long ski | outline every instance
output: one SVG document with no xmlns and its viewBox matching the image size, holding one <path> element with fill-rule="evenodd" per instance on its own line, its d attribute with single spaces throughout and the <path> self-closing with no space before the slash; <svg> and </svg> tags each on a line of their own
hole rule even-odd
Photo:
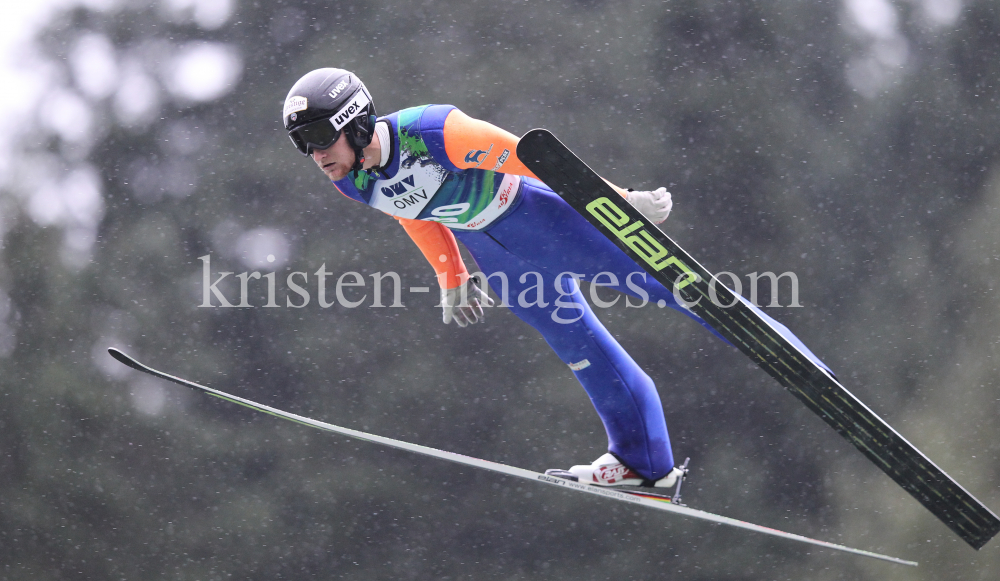
<svg viewBox="0 0 1000 581">
<path fill-rule="evenodd" d="M 260 412 L 303 425 L 361 440 L 493 472 L 555 486 L 563 489 L 576 491 L 698 519 L 748 530 L 803 543 L 905 565 L 916 566 L 915 562 L 831 543 L 773 529 L 672 503 L 669 497 L 639 492 L 631 492 L 582 484 L 566 479 L 406 442 L 334 425 L 291 413 L 242 398 L 178 377 L 159 371 L 141 363 L 118 349 L 110 348 L 108 353 L 118 361 L 133 369 Z"/>
<path fill-rule="evenodd" d="M 971 546 L 978 550 L 1000 531 L 1000 519 L 826 372 L 773 329 L 685 251 L 626 201 L 588 166 L 547 130 L 535 129 L 524 135 L 517 146 L 517 156 L 528 168 L 660 283 L 680 294 L 691 310 L 732 343 L 859 450 Z"/>
</svg>

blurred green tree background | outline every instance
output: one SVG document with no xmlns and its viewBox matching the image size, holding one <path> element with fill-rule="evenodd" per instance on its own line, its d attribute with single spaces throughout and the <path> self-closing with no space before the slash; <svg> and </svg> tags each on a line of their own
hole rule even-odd
<svg viewBox="0 0 1000 581">
<path fill-rule="evenodd" d="M 442 325 L 434 294 L 401 294 L 405 308 L 372 308 L 372 273 L 399 272 L 403 287 L 435 285 L 432 271 L 395 221 L 345 199 L 288 142 L 280 123 L 281 104 L 292 82 L 313 68 L 335 66 L 355 71 L 371 89 L 380 113 L 426 103 L 448 103 L 516 133 L 548 127 L 604 176 L 627 188 L 670 187 L 676 207 L 663 229 L 713 271 L 754 272 L 797 273 L 803 308 L 769 308 L 833 368 L 850 389 L 989 506 L 1000 509 L 1000 399 L 997 376 L 1000 263 L 1000 11 L 993 0 L 786 0 L 337 2 L 220 0 L 160 1 L 62 3 L 33 42 L 41 89 L 0 167 L 0 579 L 663 579 L 996 579 L 1000 572 L 1000 540 L 976 553 L 745 358 L 676 313 L 619 304 L 598 314 L 658 384 L 677 456 L 694 458 L 685 496 L 693 506 L 785 530 L 921 561 L 920 569 L 904 568 L 583 498 L 316 432 L 132 373 L 106 356 L 107 346 L 118 346 L 151 365 L 229 392 L 339 425 L 538 470 L 589 461 L 604 452 L 605 434 L 583 390 L 537 334 L 502 308 L 489 311 L 486 324 L 464 329 Z M 201 308 L 203 255 L 214 273 L 275 272 L 277 308 L 266 308 L 266 280 L 250 280 L 249 309 Z M 320 307 L 315 291 L 319 265 L 336 275 L 355 270 L 368 280 L 363 308 Z M 293 271 L 307 272 L 312 301 L 303 308 L 284 282 Z M 219 287 L 235 303 L 240 287 L 232 276 Z"/>
</svg>

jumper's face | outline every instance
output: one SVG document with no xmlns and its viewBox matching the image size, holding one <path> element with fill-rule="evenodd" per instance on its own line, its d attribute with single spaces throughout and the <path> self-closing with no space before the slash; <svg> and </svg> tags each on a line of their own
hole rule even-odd
<svg viewBox="0 0 1000 581">
<path fill-rule="evenodd" d="M 346 177 L 355 162 L 355 154 L 345 135 L 341 133 L 337 140 L 329 147 L 323 150 L 313 149 L 311 156 L 317 165 L 330 180 L 337 181 Z"/>
</svg>

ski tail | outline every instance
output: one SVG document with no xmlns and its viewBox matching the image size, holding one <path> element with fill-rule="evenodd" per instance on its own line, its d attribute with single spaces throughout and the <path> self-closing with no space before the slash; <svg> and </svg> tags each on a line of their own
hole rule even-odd
<svg viewBox="0 0 1000 581">
<path fill-rule="evenodd" d="M 584 484 L 528 470 L 380 436 L 315 420 L 232 395 L 152 368 L 139 362 L 118 349 L 110 348 L 109 353 L 115 359 L 133 369 L 248 408 L 303 425 L 353 438 L 492 472 L 560 487 L 565 490 L 572 490 L 715 523 L 735 527 L 785 539 L 903 565 L 916 566 L 916 562 L 797 535 L 675 504 L 667 497 L 622 491 Z"/>
<path fill-rule="evenodd" d="M 589 167 L 547 130 L 535 129 L 524 135 L 517 145 L 517 157 L 536 175 L 635 261 L 644 270 L 667 288 L 679 293 L 693 312 L 740 350 L 825 421 L 971 546 L 978 550 L 1000 531 L 1000 519 L 853 395 L 833 377 L 764 320 L 684 250 L 621 197 Z"/>
</svg>

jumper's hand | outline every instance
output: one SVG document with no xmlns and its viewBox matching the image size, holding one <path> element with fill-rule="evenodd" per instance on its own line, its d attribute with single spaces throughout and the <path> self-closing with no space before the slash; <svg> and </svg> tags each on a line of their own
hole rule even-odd
<svg viewBox="0 0 1000 581">
<path fill-rule="evenodd" d="M 441 289 L 441 305 L 443 309 L 443 321 L 446 325 L 453 320 L 460 328 L 484 320 L 483 305 L 493 306 L 494 302 L 488 295 L 475 284 L 474 279 L 470 278 L 464 285 L 450 289 Z"/>
<path fill-rule="evenodd" d="M 662 223 L 668 216 L 672 208 L 672 203 L 671 194 L 663 187 L 652 191 L 629 191 L 627 194 L 627 200 L 646 217 L 656 224 Z"/>
</svg>

